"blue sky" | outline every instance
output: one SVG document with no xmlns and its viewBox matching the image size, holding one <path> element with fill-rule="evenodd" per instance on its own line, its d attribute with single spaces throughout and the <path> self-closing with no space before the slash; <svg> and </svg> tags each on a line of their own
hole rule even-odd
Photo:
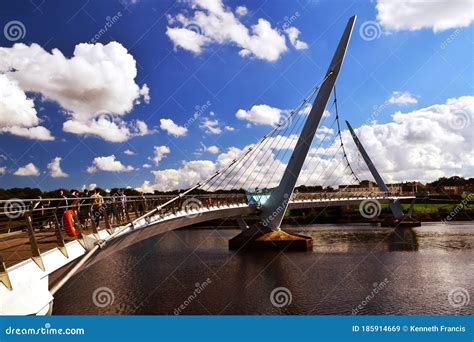
<svg viewBox="0 0 474 342">
<path fill-rule="evenodd" d="M 284 39 L 284 48 L 266 40 L 258 41 L 249 49 L 241 41 L 218 35 L 230 27 L 212 30 L 194 17 L 197 10 L 211 17 L 204 5 L 169 1 L 19 1 L 1 3 L 0 25 L 4 26 L 13 21 L 21 22 L 20 37 L 0 35 L 0 71 L 17 84 L 29 99 L 33 99 L 39 125 L 51 132 L 47 137 L 16 134 L 5 117 L 15 115 L 3 109 L 3 132 L 0 136 L 0 187 L 78 188 L 93 183 L 106 188 L 162 183 L 170 173 L 153 174 L 152 171 L 176 169 L 179 177 L 187 177 L 182 163 L 197 160 L 214 161 L 230 147 L 242 148 L 254 142 L 271 128 L 271 123 L 266 125 L 254 121 L 251 107 L 262 104 L 282 110 L 294 107 L 311 88 L 322 79 L 348 18 L 355 13 L 358 17 L 344 65 L 337 83 L 341 116 L 361 129 L 360 134 L 368 139 L 394 139 L 389 130 L 403 128 L 400 123 L 396 128 L 392 115 L 397 112 L 411 113 L 405 124 L 416 122 L 429 132 L 430 119 L 422 115 L 427 111 L 460 115 L 465 121 L 461 130 L 440 130 L 441 134 L 456 134 L 463 138 L 464 153 L 472 153 L 472 140 L 468 132 L 472 121 L 472 98 L 474 87 L 472 15 L 466 17 L 466 8 L 473 10 L 472 2 L 451 10 L 445 10 L 450 2 L 427 5 L 419 10 L 427 17 L 420 22 L 403 12 L 403 8 L 382 10 L 383 2 L 357 1 L 224 1 L 222 9 L 249 30 L 263 18 L 270 26 L 270 30 Z M 75 87 L 82 90 L 93 82 L 94 77 L 81 78 L 80 66 L 68 65 L 68 79 L 60 90 L 48 84 L 48 78 L 62 73 L 60 66 L 45 63 L 44 79 L 31 81 L 29 68 L 43 65 L 34 59 L 57 48 L 67 61 L 72 57 L 76 46 L 81 43 L 105 45 L 114 41 L 125 48 L 136 63 L 136 77 L 128 79 L 137 87 L 122 87 L 119 69 L 110 70 L 111 75 L 102 75 L 103 82 L 93 97 L 110 97 L 100 115 L 86 112 L 97 109 L 75 97 Z M 424 180 L 442 175 L 459 174 L 472 177 L 473 162 L 454 159 L 461 152 L 450 146 L 433 152 L 440 159 L 432 164 L 426 162 L 422 177 L 417 166 L 403 174 L 393 170 L 404 165 L 396 159 L 381 167 L 394 180 L 418 178 Z M 86 126 L 101 115 L 125 126 L 128 133 L 117 141 L 76 129 L 64 129 L 64 122 L 72 118 Z M 23 58 L 31 58 L 28 68 L 20 63 L 17 52 L 10 49 L 16 43 L 24 43 L 28 51 L 34 42 L 45 50 Z M 115 170 L 102 170 L 100 159 L 95 165 L 93 159 L 113 156 L 121 163 Z M 174 136 L 163 127 L 162 119 L 171 119 L 175 124 L 186 128 L 186 132 Z M 420 142 L 412 135 L 400 142 L 399 149 L 405 151 Z M 130 107 L 117 114 L 112 111 L 129 95 L 124 95 L 130 89 Z M 60 171 L 54 178 L 48 165 L 55 157 L 60 157 Z M 284 31 L 290 27 L 297 28 L 300 45 L 292 44 L 289 33 Z M 158 163 L 153 160 L 155 147 L 166 147 Z M 204 127 L 205 119 L 215 121 L 214 134 Z M 421 147 L 435 144 L 424 131 Z M 369 152 L 385 154 L 368 140 Z M 247 113 L 247 120 L 237 118 L 236 113 L 242 109 Z M 32 162 L 36 170 L 17 171 Z M 197 119 L 191 119 L 198 108 L 204 109 Z M 448 98 L 464 100 L 447 106 Z M 138 128 L 137 120 L 147 125 L 145 131 Z M 194 41 L 191 49 L 189 39 L 201 39 L 202 45 Z M 183 35 L 171 37 L 170 28 Z M 443 12 L 450 20 L 441 19 L 438 12 Z M 391 152 L 398 142 L 390 140 Z M 99 31 L 114 20 L 103 34 Z M 133 151 L 134 155 L 124 154 L 125 149 Z M 265 54 L 275 50 L 273 57 Z M 450 167 L 439 166 L 452 163 Z"/>
</svg>

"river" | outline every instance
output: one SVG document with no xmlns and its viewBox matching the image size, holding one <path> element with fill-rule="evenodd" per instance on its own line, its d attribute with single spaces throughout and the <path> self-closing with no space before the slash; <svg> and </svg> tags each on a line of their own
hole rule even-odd
<svg viewBox="0 0 474 342">
<path fill-rule="evenodd" d="M 291 315 L 306 314 L 364 315 L 368 314 L 401 315 L 474 315 L 474 234 L 474 224 L 465 222 L 446 225 L 439 223 L 424 223 L 422 227 L 397 231 L 392 229 L 366 225 L 321 225 L 296 228 L 286 227 L 288 231 L 312 236 L 314 240 L 314 252 L 258 252 L 236 253 L 227 249 L 228 239 L 239 233 L 238 229 L 183 229 L 169 232 L 132 245 L 95 264 L 75 276 L 55 295 L 53 315 L 85 315 L 108 314 L 133 315 L 218 315 L 239 314 L 248 315 L 287 314 Z"/>
</svg>

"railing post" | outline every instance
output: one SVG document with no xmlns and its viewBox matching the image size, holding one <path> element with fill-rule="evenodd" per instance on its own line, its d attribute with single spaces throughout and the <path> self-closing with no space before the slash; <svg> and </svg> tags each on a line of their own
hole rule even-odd
<svg viewBox="0 0 474 342">
<path fill-rule="evenodd" d="M 31 213 L 26 213 L 27 229 L 32 254 L 32 258 L 37 265 L 39 266 L 42 271 L 46 271 L 45 270 L 44 264 L 42 260 L 40 251 L 38 247 L 36 238 L 32 223 L 31 217 Z"/>
<path fill-rule="evenodd" d="M 65 245 L 61 232 L 61 229 L 58 218 L 57 217 L 56 212 L 53 213 L 54 217 L 55 221 L 54 220 L 55 226 L 55 232 L 57 240 L 58 248 L 61 252 L 66 258 L 69 258 L 66 246 Z"/>
<path fill-rule="evenodd" d="M 129 203 L 128 201 L 124 203 L 124 209 L 125 213 L 128 223 L 132 222 L 131 218 L 130 217 L 128 207 L 129 207 Z"/>
<path fill-rule="evenodd" d="M 113 234 L 113 230 L 110 223 L 109 218 L 109 216 L 107 212 L 107 206 L 104 206 L 104 216 L 106 228 L 107 232 L 111 235 Z"/>
<path fill-rule="evenodd" d="M 6 286 L 8 290 L 12 290 L 12 286 L 5 264 L 3 260 L 3 258 L 0 254 L 0 282 L 4 284 Z"/>
</svg>

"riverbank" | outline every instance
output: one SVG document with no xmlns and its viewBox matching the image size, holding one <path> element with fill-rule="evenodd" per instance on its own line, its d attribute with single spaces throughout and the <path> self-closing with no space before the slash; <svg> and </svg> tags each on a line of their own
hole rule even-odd
<svg viewBox="0 0 474 342">
<path fill-rule="evenodd" d="M 387 205 L 381 205 L 379 215 L 372 218 L 368 218 L 361 215 L 358 206 L 330 207 L 322 210 L 321 208 L 303 209 L 295 209 L 287 210 L 282 223 L 284 225 L 299 225 L 322 224 L 359 224 L 363 223 L 370 224 L 377 224 L 384 220 L 393 217 Z M 422 222 L 442 222 L 440 223 L 467 221 L 473 221 L 474 217 L 474 208 L 468 208 L 467 206 L 448 204 L 414 204 L 413 217 Z M 237 225 L 235 220 L 231 218 L 204 222 L 191 227 L 204 227 L 235 228 Z M 247 224 L 257 223 L 259 219 L 255 214 L 243 217 Z M 403 204 L 403 209 L 406 213 L 410 206 L 409 204 Z"/>
</svg>

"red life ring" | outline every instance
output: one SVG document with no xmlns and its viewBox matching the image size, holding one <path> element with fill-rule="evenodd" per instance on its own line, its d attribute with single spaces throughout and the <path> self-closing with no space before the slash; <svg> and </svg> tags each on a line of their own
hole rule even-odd
<svg viewBox="0 0 474 342">
<path fill-rule="evenodd" d="M 68 210 L 64 212 L 63 221 L 63 225 L 66 232 L 69 236 L 75 236 L 79 235 L 80 231 L 75 228 L 75 219 L 76 215 L 74 210 Z"/>
</svg>

